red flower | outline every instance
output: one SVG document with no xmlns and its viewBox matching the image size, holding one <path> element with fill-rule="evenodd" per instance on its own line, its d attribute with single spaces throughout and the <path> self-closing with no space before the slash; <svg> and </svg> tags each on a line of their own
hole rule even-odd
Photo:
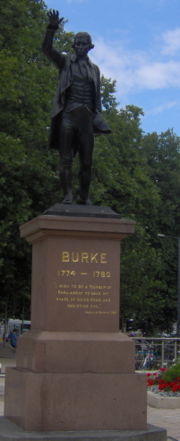
<svg viewBox="0 0 180 441">
<path fill-rule="evenodd" d="M 154 385 L 154 380 L 152 379 L 148 379 L 147 383 L 147 387 L 148 385 L 149 387 L 153 385 Z"/>
<path fill-rule="evenodd" d="M 159 381 L 158 388 L 160 390 L 169 389 L 170 388 L 170 384 L 172 384 L 168 382 L 164 382 L 162 379 L 160 383 Z"/>
<path fill-rule="evenodd" d="M 159 384 L 158 387 L 159 390 L 163 390 L 165 388 L 164 385 L 165 384 Z"/>
<path fill-rule="evenodd" d="M 161 368 L 160 371 L 152 373 L 147 373 L 147 386 L 150 387 L 154 385 L 157 385 L 159 390 L 170 390 L 173 392 L 175 392 L 180 391 L 180 377 L 178 377 L 173 381 L 167 381 L 162 378 L 161 377 L 161 373 L 166 371 L 169 369 L 165 368 Z"/>
</svg>

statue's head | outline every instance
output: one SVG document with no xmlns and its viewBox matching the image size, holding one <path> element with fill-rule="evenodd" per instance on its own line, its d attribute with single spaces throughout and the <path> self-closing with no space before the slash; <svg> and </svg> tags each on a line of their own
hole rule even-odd
<svg viewBox="0 0 180 441">
<path fill-rule="evenodd" d="M 90 49 L 94 48 L 94 45 L 92 44 L 92 40 L 90 35 L 86 32 L 80 32 L 75 35 L 74 42 L 72 47 L 73 47 L 77 55 L 78 56 L 80 57 L 86 55 L 89 51 Z"/>
</svg>

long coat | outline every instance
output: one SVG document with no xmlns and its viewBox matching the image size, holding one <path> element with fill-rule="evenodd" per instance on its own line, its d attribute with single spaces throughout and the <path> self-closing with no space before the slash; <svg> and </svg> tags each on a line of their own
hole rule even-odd
<svg viewBox="0 0 180 441">
<path fill-rule="evenodd" d="M 51 125 L 50 136 L 50 145 L 51 147 L 59 149 L 59 139 L 58 135 L 59 131 L 58 129 L 60 124 L 61 114 L 65 106 L 65 102 L 66 90 L 71 86 L 72 82 L 71 70 L 71 66 L 76 60 L 76 55 L 66 55 L 59 52 L 52 47 L 55 30 L 47 27 L 47 31 L 43 43 L 42 49 L 45 54 L 56 66 L 60 72 L 59 81 L 53 104 Z M 104 134 L 111 133 L 111 131 L 107 124 L 103 119 L 101 113 L 100 81 L 100 72 L 98 67 L 90 61 L 91 60 L 87 57 L 88 66 L 91 71 L 91 76 L 93 81 L 94 89 L 94 109 L 93 126 L 95 134 Z"/>
</svg>

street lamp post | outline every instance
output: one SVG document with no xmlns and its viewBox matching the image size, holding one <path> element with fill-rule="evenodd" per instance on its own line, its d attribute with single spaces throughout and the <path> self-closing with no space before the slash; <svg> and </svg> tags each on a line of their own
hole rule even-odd
<svg viewBox="0 0 180 441">
<path fill-rule="evenodd" d="M 162 234 L 158 234 L 159 237 L 168 237 L 172 238 L 177 239 L 178 243 L 178 257 L 177 274 L 177 335 L 179 338 L 180 334 L 180 237 L 170 235 Z"/>
</svg>

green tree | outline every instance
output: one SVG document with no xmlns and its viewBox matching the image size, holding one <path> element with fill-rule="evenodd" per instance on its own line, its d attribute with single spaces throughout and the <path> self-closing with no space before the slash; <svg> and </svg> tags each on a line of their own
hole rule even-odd
<svg viewBox="0 0 180 441">
<path fill-rule="evenodd" d="M 166 251 L 166 262 L 164 251 L 160 246 L 154 246 L 154 237 L 146 231 L 143 225 L 137 224 L 135 233 L 133 237 L 126 240 L 123 245 L 121 276 L 121 299 L 122 315 L 124 323 L 128 323 L 128 319 L 133 319 L 133 325 L 134 329 L 140 328 L 145 334 L 151 335 L 161 331 L 170 331 L 174 322 L 176 321 L 176 312 L 177 308 L 176 297 L 176 292 L 175 288 L 176 284 L 174 275 L 169 276 L 170 269 L 169 264 L 173 256 L 173 251 L 172 247 Z"/>
<path fill-rule="evenodd" d="M 144 137 L 143 143 L 144 153 L 146 157 L 148 166 L 148 173 L 158 190 L 161 197 L 161 203 L 159 211 L 159 223 L 158 225 L 159 231 L 166 234 L 171 233 L 175 235 L 180 235 L 180 205 L 179 201 L 180 187 L 180 138 L 175 135 L 172 130 L 167 130 L 167 131 L 158 135 L 155 133 L 149 134 Z"/>
<path fill-rule="evenodd" d="M 179 227 L 180 206 L 179 204 L 180 184 L 180 140 L 170 129 L 165 132 L 160 134 L 154 133 L 143 136 L 141 143 L 141 150 L 143 157 L 146 174 L 153 184 L 153 188 L 158 198 L 156 208 L 153 212 L 151 206 L 150 211 L 147 212 L 150 217 L 149 222 L 142 209 L 140 209 L 141 219 L 137 212 L 136 219 L 139 219 L 137 226 L 136 233 L 133 238 L 127 240 L 124 247 L 123 263 L 122 274 L 123 272 L 122 289 L 124 317 L 134 318 L 134 325 L 140 327 L 146 332 L 155 332 L 155 330 L 170 330 L 177 317 L 177 240 L 172 237 L 160 238 L 159 233 L 167 234 L 169 236 L 179 236 L 180 232 Z M 150 201 L 150 194 L 147 201 Z"/>
<path fill-rule="evenodd" d="M 9 136 L 1 134 L 0 165 L 1 170 L 0 177 L 0 191 L 1 195 L 0 204 L 0 283 L 1 294 L 0 311 L 2 315 L 6 309 L 7 314 L 19 316 L 24 312 L 28 319 L 29 313 L 30 285 L 31 263 L 31 248 L 25 241 L 20 238 L 19 226 L 33 217 L 44 211 L 47 206 L 57 201 L 58 195 L 58 182 L 52 161 L 52 155 L 35 149 L 31 151 L 31 155 L 28 155 L 26 149 L 23 145 L 20 140 L 16 140 Z"/>
<path fill-rule="evenodd" d="M 160 135 L 154 133 L 144 136 L 143 141 L 143 153 L 146 158 L 148 174 L 159 194 L 160 199 L 158 211 L 158 215 L 152 229 L 152 225 L 148 225 L 147 232 L 151 237 L 151 245 L 161 257 L 161 268 L 160 278 L 164 283 L 164 289 L 161 296 L 164 302 L 164 312 L 160 314 L 159 321 L 162 329 L 167 329 L 177 318 L 177 260 L 177 240 L 174 236 L 180 236 L 180 205 L 179 201 L 180 187 L 180 138 L 176 136 L 172 130 L 168 130 Z M 167 235 L 167 237 L 160 239 L 159 233 Z"/>
<path fill-rule="evenodd" d="M 30 287 L 27 282 L 30 277 L 30 252 L 26 243 L 19 238 L 19 225 L 40 213 L 46 208 L 56 202 L 60 196 L 59 181 L 57 173 L 57 153 L 48 151 L 48 129 L 50 117 L 51 102 L 57 80 L 57 72 L 48 62 L 41 53 L 41 44 L 47 20 L 47 9 L 42 1 L 24 0 L 7 2 L 3 1 L 0 19 L 1 30 L 0 47 L 0 61 L 1 77 L 0 100 L 2 111 L 0 115 L 1 132 L 0 137 L 0 185 L 1 194 L 0 207 L 1 216 L 0 231 L 0 242 L 1 246 L 0 261 L 1 290 L 0 313 L 20 314 L 24 308 L 29 316 L 29 305 Z M 69 45 L 72 38 L 69 33 L 65 39 L 65 32 L 61 28 L 57 35 L 58 42 L 61 42 L 63 50 Z"/>
<path fill-rule="evenodd" d="M 117 109 L 117 106 L 118 104 L 115 97 L 116 87 L 116 81 L 109 78 L 108 79 L 106 78 L 102 75 L 101 80 L 101 88 L 102 102 L 102 106 L 107 112 L 108 110 L 112 111 L 113 109 Z"/>
<path fill-rule="evenodd" d="M 155 216 L 158 207 L 159 199 L 158 193 L 152 181 L 147 174 L 146 165 L 146 159 L 142 153 L 142 144 L 143 134 L 140 125 L 140 118 L 143 113 L 141 109 L 134 106 L 127 106 L 126 108 L 119 111 L 113 109 L 110 113 L 104 112 L 106 117 L 112 130 L 112 135 L 105 137 L 98 137 L 96 141 L 94 156 L 94 164 L 92 188 L 93 199 L 96 203 L 109 205 L 123 216 L 129 217 L 138 220 L 145 219 L 149 220 L 153 210 Z"/>
</svg>

